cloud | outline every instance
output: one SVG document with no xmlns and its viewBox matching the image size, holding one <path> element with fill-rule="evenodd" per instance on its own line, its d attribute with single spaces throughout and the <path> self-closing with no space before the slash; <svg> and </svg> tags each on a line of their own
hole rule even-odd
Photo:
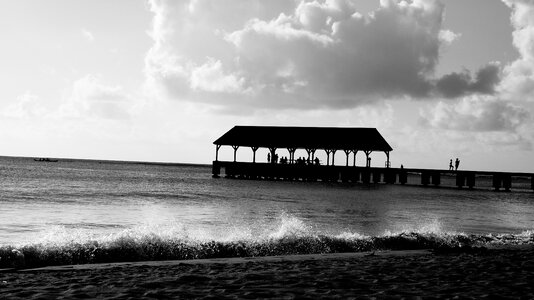
<svg viewBox="0 0 534 300">
<path fill-rule="evenodd" d="M 511 22 L 514 29 L 513 34 L 513 43 L 519 53 L 520 57 L 509 65 L 505 67 L 503 82 L 501 87 L 503 93 L 509 98 L 519 100 L 534 101 L 534 1 L 524 0 L 502 0 L 512 9 Z"/>
<path fill-rule="evenodd" d="M 442 42 L 446 44 L 451 44 L 455 41 L 459 39 L 461 36 L 461 34 L 453 32 L 449 30 L 441 30 L 439 34 L 439 37 Z"/>
<path fill-rule="evenodd" d="M 421 111 L 421 120 L 424 125 L 435 128 L 460 131 L 495 132 L 515 132 L 521 126 L 531 121 L 531 116 L 529 110 L 506 101 L 499 100 L 494 97 L 487 97 L 474 96 L 467 97 L 456 103 L 439 102 L 434 108 L 428 111 Z"/>
<path fill-rule="evenodd" d="M 190 84 L 191 89 L 212 92 L 240 93 L 243 89 L 244 78 L 239 78 L 233 74 L 225 74 L 223 73 L 221 61 L 210 59 L 203 65 L 193 69 L 191 73 Z"/>
<path fill-rule="evenodd" d="M 477 71 L 475 78 L 473 78 L 468 70 L 464 70 L 463 72 L 448 74 L 439 79 L 436 83 L 436 90 L 438 94 L 448 98 L 454 98 L 474 93 L 483 94 L 494 94 L 497 86 L 500 82 L 501 68 L 499 63 L 490 63 Z"/>
<path fill-rule="evenodd" d="M 458 39 L 459 35 L 442 27 L 444 5 L 437 0 L 396 1 L 382 0 L 378 9 L 368 14 L 358 13 L 358 1 L 344 0 L 256 1 L 233 0 L 224 2 L 211 0 L 180 1 L 155 0 L 148 2 L 154 15 L 151 36 L 154 42 L 145 59 L 145 71 L 148 87 L 162 93 L 168 98 L 228 106 L 262 108 L 325 108 L 344 109 L 382 99 L 401 98 L 428 98 L 437 94 L 447 97 L 457 97 L 475 93 L 492 94 L 499 79 L 497 64 L 491 64 L 480 69 L 472 79 L 468 72 L 454 73 L 440 79 L 434 78 L 434 71 L 439 61 L 440 49 Z"/>
<path fill-rule="evenodd" d="M 41 99 L 36 95 L 30 92 L 27 92 L 22 95 L 18 97 L 14 103 L 6 107 L 1 113 L 4 117 L 10 118 L 31 119 L 45 117 L 49 111 L 41 104 Z"/>
<path fill-rule="evenodd" d="M 117 120 L 129 119 L 131 116 L 131 111 L 134 105 L 133 100 L 120 86 L 110 86 L 101 83 L 98 77 L 92 75 L 88 75 L 74 82 L 71 94 L 67 97 L 66 102 L 59 110 L 58 116 L 69 118 L 95 118 Z"/>
</svg>

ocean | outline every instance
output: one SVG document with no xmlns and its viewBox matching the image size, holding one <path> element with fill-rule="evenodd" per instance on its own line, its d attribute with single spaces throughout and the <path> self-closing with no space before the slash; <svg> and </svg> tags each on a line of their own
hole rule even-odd
<svg viewBox="0 0 534 300">
<path fill-rule="evenodd" d="M 513 192 L 493 192 L 488 189 L 472 190 L 449 188 L 425 188 L 415 185 L 368 185 L 340 183 L 236 180 L 211 177 L 211 166 L 80 160 L 60 160 L 56 162 L 39 162 L 29 158 L 0 157 L 0 268 L 149 260 L 186 259 L 297 254 L 422 249 L 452 249 L 484 247 L 504 247 L 534 243 L 534 192 L 528 190 Z"/>
</svg>

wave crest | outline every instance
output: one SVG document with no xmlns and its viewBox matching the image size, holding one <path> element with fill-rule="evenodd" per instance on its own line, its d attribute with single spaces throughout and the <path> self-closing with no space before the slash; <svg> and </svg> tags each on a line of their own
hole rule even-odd
<svg viewBox="0 0 534 300">
<path fill-rule="evenodd" d="M 367 236 L 347 231 L 336 235 L 315 233 L 310 226 L 296 217 L 286 216 L 275 229 L 263 235 L 254 237 L 248 233 L 216 238 L 201 232 L 188 230 L 184 226 L 177 224 L 170 226 L 140 227 L 101 237 L 92 236 L 76 231 L 68 231 L 63 228 L 55 228 L 54 233 L 47 236 L 40 242 L 17 246 L 0 246 L 0 268 L 29 268 L 55 265 L 157 260 L 177 260 L 211 258 L 248 257 L 299 254 L 358 252 L 381 250 L 452 249 L 468 249 L 479 247 L 534 244 L 534 231 L 527 231 L 517 234 L 468 235 L 461 233 L 444 233 L 436 229 L 430 230 L 423 228 L 418 231 L 405 231 L 394 233 L 389 232 L 379 236 Z"/>
</svg>

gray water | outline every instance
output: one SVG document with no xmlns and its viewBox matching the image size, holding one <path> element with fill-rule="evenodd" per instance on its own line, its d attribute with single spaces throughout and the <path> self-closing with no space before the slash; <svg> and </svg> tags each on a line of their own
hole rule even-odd
<svg viewBox="0 0 534 300">
<path fill-rule="evenodd" d="M 57 162 L 36 162 L 29 158 L 5 158 L 0 158 L 0 245 L 25 245 L 35 243 L 95 239 L 101 239 L 126 233 L 130 236 L 152 234 L 204 240 L 227 241 L 282 236 L 301 233 L 351 237 L 376 236 L 401 232 L 423 232 L 479 234 L 520 234 L 534 230 L 534 192 L 509 193 L 480 190 L 473 191 L 443 188 L 425 188 L 414 186 L 387 185 L 365 186 L 355 184 L 236 180 L 211 177 L 209 166 L 161 165 L 96 161 L 64 160 Z"/>
</svg>

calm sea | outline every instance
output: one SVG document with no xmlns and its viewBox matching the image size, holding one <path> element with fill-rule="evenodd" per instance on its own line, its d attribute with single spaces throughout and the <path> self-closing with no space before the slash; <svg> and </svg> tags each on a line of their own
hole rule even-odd
<svg viewBox="0 0 534 300">
<path fill-rule="evenodd" d="M 374 249 L 411 249 L 443 246 L 462 247 L 534 243 L 534 192 L 528 191 L 507 193 L 484 190 L 471 191 L 448 188 L 424 188 L 416 186 L 382 185 L 370 186 L 340 183 L 231 180 L 211 178 L 211 166 L 165 165 L 99 161 L 61 160 L 57 162 L 37 162 L 30 158 L 5 158 L 0 158 L 0 267 L 160 259 L 183 259 L 209 257 L 254 256 L 279 254 L 357 251 L 366 251 Z"/>
</svg>

